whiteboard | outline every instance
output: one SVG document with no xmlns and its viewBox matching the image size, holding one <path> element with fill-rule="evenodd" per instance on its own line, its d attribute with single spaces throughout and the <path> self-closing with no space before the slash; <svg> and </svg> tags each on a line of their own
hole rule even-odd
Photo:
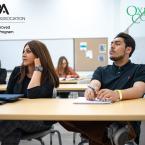
<svg viewBox="0 0 145 145">
<path fill-rule="evenodd" d="M 22 54 L 23 48 L 25 44 L 26 43 L 31 40 L 0 40 L 0 54 L 1 66 L 9 71 L 13 70 L 15 66 L 21 65 L 22 61 Z M 73 43 L 73 39 L 42 39 L 44 40 L 39 40 L 42 41 L 46 45 L 49 51 L 53 62 L 55 67 L 57 66 L 57 63 L 60 56 L 66 56 L 69 62 L 69 65 L 74 68 L 74 52 Z"/>
</svg>

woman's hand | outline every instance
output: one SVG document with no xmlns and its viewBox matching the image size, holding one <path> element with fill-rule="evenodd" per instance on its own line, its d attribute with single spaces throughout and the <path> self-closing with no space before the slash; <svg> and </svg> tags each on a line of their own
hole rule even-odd
<svg viewBox="0 0 145 145">
<path fill-rule="evenodd" d="M 34 60 L 35 68 L 37 66 L 41 66 L 41 63 L 39 58 L 35 58 Z"/>
<path fill-rule="evenodd" d="M 71 75 L 67 75 L 66 78 L 71 78 L 72 76 Z"/>
</svg>

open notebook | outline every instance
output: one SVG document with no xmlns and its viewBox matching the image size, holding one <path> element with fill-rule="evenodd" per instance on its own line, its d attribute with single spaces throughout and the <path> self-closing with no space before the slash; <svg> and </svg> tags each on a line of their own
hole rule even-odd
<svg viewBox="0 0 145 145">
<path fill-rule="evenodd" d="M 4 103 L 17 101 L 18 99 L 24 96 L 24 94 L 0 94 L 0 104 L 4 104 Z"/>
<path fill-rule="evenodd" d="M 88 100 L 84 97 L 77 97 L 79 98 L 75 99 L 73 103 L 76 104 L 108 104 L 112 103 L 111 100 L 102 100 L 98 99 L 92 100 Z"/>
</svg>

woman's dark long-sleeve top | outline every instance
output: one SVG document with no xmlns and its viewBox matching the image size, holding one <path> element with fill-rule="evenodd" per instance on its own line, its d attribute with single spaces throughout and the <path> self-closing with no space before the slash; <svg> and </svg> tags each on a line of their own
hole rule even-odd
<svg viewBox="0 0 145 145">
<path fill-rule="evenodd" d="M 6 69 L 4 69 L 0 68 L 0 84 L 6 84 L 6 81 L 7 73 Z"/>
<path fill-rule="evenodd" d="M 8 120 L 2 120 L 4 121 L 0 121 L 0 142 L 1 140 L 2 144 L 6 144 L 8 139 L 9 140 L 8 145 L 12 144 L 10 143 L 17 144 L 20 140 L 22 135 L 26 133 L 30 133 L 37 132 L 50 129 L 51 127 L 55 122 L 53 121 L 32 121 L 18 120 L 14 121 Z M 47 75 L 46 77 L 46 81 L 40 86 L 35 87 L 30 89 L 27 89 L 27 87 L 31 79 L 26 76 L 24 78 L 21 84 L 17 81 L 19 80 L 20 67 L 16 67 L 13 71 L 10 77 L 7 89 L 7 93 L 12 94 L 17 94 L 19 93 L 24 94 L 24 97 L 31 98 L 48 98 L 52 97 L 54 85 L 47 79 Z"/>
<path fill-rule="evenodd" d="M 18 82 L 19 76 L 18 74 L 20 73 L 20 67 L 15 67 L 14 70 L 13 70 L 9 80 L 7 89 L 7 93 L 12 94 L 24 94 L 25 97 L 33 99 L 34 98 L 51 98 L 53 96 L 53 92 L 54 86 L 47 78 L 46 81 L 40 86 L 39 86 L 29 89 L 27 89 L 27 87 L 31 79 L 26 76 L 25 77 L 22 83 L 20 83 Z"/>
</svg>

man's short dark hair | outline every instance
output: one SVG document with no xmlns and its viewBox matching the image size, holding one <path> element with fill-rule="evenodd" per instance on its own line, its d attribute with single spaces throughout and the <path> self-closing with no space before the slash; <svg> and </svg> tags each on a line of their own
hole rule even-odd
<svg viewBox="0 0 145 145">
<path fill-rule="evenodd" d="M 130 58 L 135 49 L 135 45 L 136 46 L 134 38 L 129 35 L 129 34 L 122 32 L 118 34 L 115 38 L 121 37 L 122 39 L 123 37 L 126 47 L 131 47 L 132 49 L 131 53 L 129 55 Z"/>
</svg>

